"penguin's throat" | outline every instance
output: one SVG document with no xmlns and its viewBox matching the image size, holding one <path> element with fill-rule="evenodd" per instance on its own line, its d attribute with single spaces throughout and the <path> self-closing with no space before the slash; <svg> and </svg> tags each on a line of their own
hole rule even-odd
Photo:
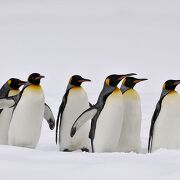
<svg viewBox="0 0 180 180">
<path fill-rule="evenodd" d="M 36 85 L 33 84 L 29 85 L 28 90 L 37 91 L 42 91 L 42 87 L 40 85 Z"/>
<path fill-rule="evenodd" d="M 178 92 L 174 90 L 169 90 L 163 89 L 161 94 L 161 98 L 164 97 L 169 94 L 174 94 Z"/>
<path fill-rule="evenodd" d="M 113 94 L 117 94 L 121 93 L 120 89 L 117 87 L 116 87 L 113 92 Z"/>
<path fill-rule="evenodd" d="M 123 94 L 130 89 L 132 89 L 122 84 L 120 89 Z"/>
</svg>

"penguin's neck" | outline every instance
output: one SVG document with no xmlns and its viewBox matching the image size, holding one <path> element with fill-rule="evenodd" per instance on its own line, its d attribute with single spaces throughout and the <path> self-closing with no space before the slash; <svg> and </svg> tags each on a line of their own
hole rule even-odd
<svg viewBox="0 0 180 180">
<path fill-rule="evenodd" d="M 120 89 L 123 95 L 126 91 L 130 89 L 133 89 L 122 84 Z"/>
<path fill-rule="evenodd" d="M 11 89 L 11 88 L 7 83 L 5 84 L 4 84 L 0 90 L 0 96 L 1 98 L 8 97 L 9 92 Z"/>
<path fill-rule="evenodd" d="M 160 97 L 162 99 L 163 98 L 171 92 L 173 91 L 171 90 L 169 90 L 163 89 Z"/>
<path fill-rule="evenodd" d="M 75 86 L 69 83 L 66 89 L 66 91 L 68 91 L 73 88 L 81 88 L 81 86 Z"/>
<path fill-rule="evenodd" d="M 104 86 L 100 94 L 97 102 L 96 105 L 101 107 L 104 103 L 104 102 L 109 94 L 110 94 L 118 87 L 109 86 L 106 84 L 104 84 Z"/>
</svg>

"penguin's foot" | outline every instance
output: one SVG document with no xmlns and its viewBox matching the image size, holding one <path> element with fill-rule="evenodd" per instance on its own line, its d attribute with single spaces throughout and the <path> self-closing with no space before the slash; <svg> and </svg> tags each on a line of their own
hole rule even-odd
<svg viewBox="0 0 180 180">
<path fill-rule="evenodd" d="M 72 152 L 68 149 L 64 149 L 63 152 Z"/>
<path fill-rule="evenodd" d="M 82 148 L 81 151 L 84 152 L 89 152 L 89 149 L 85 148 Z"/>
</svg>

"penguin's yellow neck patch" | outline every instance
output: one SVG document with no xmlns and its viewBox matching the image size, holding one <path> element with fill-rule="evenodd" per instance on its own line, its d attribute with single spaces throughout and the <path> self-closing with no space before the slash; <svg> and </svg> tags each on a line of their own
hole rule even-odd
<svg viewBox="0 0 180 180">
<path fill-rule="evenodd" d="M 42 91 L 42 89 L 40 85 L 34 85 L 32 84 L 28 86 L 28 90 L 37 91 Z"/>
<path fill-rule="evenodd" d="M 121 93 L 120 89 L 116 87 L 113 92 L 113 94 L 117 94 Z"/>
<path fill-rule="evenodd" d="M 80 90 L 83 89 L 79 86 L 75 86 L 71 89 L 74 90 Z"/>
<path fill-rule="evenodd" d="M 173 90 L 168 93 L 169 94 L 177 94 L 177 91 Z"/>
<path fill-rule="evenodd" d="M 10 90 L 8 96 L 11 97 L 9 96 L 14 96 L 18 94 L 19 94 L 20 90 Z"/>
<path fill-rule="evenodd" d="M 136 90 L 132 89 L 127 90 L 124 94 L 124 96 L 128 97 L 132 99 L 138 99 L 139 97 L 139 96 Z"/>
</svg>

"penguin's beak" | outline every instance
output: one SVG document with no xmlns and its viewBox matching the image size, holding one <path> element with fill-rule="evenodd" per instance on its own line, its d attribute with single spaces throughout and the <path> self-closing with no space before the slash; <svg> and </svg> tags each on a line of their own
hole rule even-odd
<svg viewBox="0 0 180 180">
<path fill-rule="evenodd" d="M 19 81 L 18 85 L 21 86 L 27 83 L 26 81 Z"/>
<path fill-rule="evenodd" d="M 119 76 L 118 80 L 122 80 L 123 79 L 130 76 L 137 75 L 136 73 L 128 73 L 130 74 L 119 75 Z"/>
<path fill-rule="evenodd" d="M 137 79 L 133 82 L 136 84 L 140 82 L 148 80 L 149 79 L 144 78 L 142 79 Z"/>
<path fill-rule="evenodd" d="M 39 80 L 46 77 L 42 75 L 41 75 L 39 76 L 34 79 Z"/>
<path fill-rule="evenodd" d="M 174 85 L 176 85 L 180 84 L 180 80 L 176 80 L 174 83 Z"/>
<path fill-rule="evenodd" d="M 79 83 L 88 82 L 92 81 L 89 79 L 81 78 L 83 79 L 78 80 Z"/>
</svg>

